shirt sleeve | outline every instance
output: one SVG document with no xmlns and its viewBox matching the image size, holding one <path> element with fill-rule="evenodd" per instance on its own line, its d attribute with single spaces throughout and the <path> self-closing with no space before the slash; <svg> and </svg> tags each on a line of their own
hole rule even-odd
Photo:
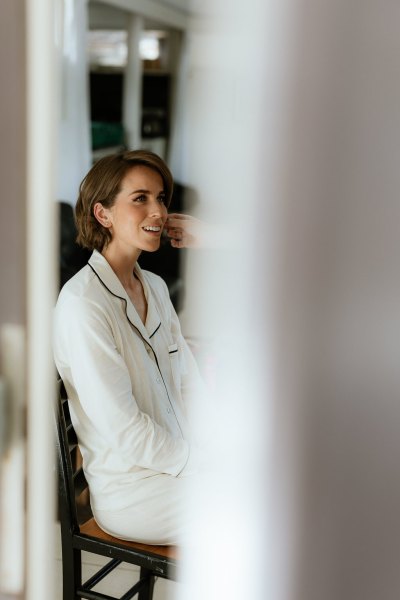
<svg viewBox="0 0 400 600">
<path fill-rule="evenodd" d="M 72 297 L 65 302 L 56 319 L 58 346 L 63 344 L 65 361 L 70 369 L 72 384 L 76 391 L 80 405 L 96 434 L 112 449 L 136 466 L 175 476 L 179 474 L 188 461 L 189 451 L 188 443 L 180 438 L 175 438 L 146 414 L 140 410 L 133 395 L 130 375 L 127 366 L 117 348 L 109 320 L 102 307 L 87 299 Z"/>
</svg>

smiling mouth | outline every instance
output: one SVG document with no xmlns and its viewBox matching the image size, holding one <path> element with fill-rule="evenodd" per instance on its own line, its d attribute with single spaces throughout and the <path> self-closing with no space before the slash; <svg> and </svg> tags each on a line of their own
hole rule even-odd
<svg viewBox="0 0 400 600">
<path fill-rule="evenodd" d="M 141 228 L 145 231 L 152 232 L 160 232 L 161 230 L 161 226 L 148 226 Z"/>
</svg>

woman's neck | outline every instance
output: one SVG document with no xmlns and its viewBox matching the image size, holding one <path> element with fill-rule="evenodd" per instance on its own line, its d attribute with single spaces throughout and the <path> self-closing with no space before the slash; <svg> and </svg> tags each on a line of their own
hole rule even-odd
<svg viewBox="0 0 400 600">
<path fill-rule="evenodd" d="M 134 270 L 137 259 L 140 255 L 140 251 L 135 251 L 128 255 L 120 250 L 110 245 L 102 251 L 102 254 L 109 264 L 117 276 L 129 297 L 143 323 L 146 324 L 147 310 L 147 303 L 143 287 L 140 281 L 134 274 Z"/>
<path fill-rule="evenodd" d="M 114 248 L 113 244 L 109 244 L 102 252 L 102 254 L 109 264 L 119 279 L 124 288 L 127 290 L 131 289 L 135 279 L 134 272 L 135 265 L 140 254 L 139 250 L 129 253 L 124 253 L 119 249 Z"/>
</svg>

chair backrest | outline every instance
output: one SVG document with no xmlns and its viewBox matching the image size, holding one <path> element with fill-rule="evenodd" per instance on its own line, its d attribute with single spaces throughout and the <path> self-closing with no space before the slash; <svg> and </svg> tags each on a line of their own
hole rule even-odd
<svg viewBox="0 0 400 600">
<path fill-rule="evenodd" d="M 68 399 L 64 385 L 61 379 L 57 383 L 58 389 L 56 411 L 57 439 L 58 462 L 59 476 L 59 512 L 62 529 L 66 528 L 70 533 L 78 532 L 80 520 L 77 508 L 77 499 L 88 486 L 83 470 L 80 464 L 79 455 L 79 450 L 77 437 L 71 421 Z"/>
</svg>

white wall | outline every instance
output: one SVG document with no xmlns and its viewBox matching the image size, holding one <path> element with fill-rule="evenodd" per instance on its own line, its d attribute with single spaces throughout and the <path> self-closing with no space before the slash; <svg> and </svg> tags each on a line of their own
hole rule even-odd
<svg viewBox="0 0 400 600">
<path fill-rule="evenodd" d="M 193 496 L 196 519 L 203 519 L 195 537 L 202 545 L 196 558 L 186 566 L 191 588 L 182 598 L 277 598 L 281 600 L 394 600 L 400 596 L 399 552 L 400 548 L 398 457 L 400 453 L 399 423 L 400 289 L 398 271 L 400 235 L 399 102 L 400 6 L 392 2 L 251 1 L 238 6 L 215 0 L 201 3 L 199 18 L 194 23 L 190 64 L 190 101 L 188 109 L 187 168 L 200 193 L 203 217 L 234 233 L 235 242 L 224 249 L 190 253 L 187 268 L 186 331 L 221 339 L 213 358 L 220 376 L 214 397 L 218 409 L 217 434 L 208 444 L 213 459 L 209 477 Z M 217 568 L 226 557 L 230 568 L 228 578 Z"/>
<path fill-rule="evenodd" d="M 62 1 L 60 5 L 60 17 L 58 45 L 59 55 L 60 101 L 58 113 L 59 120 L 57 177 L 56 190 L 56 200 L 67 202 L 75 206 L 79 185 L 91 165 L 91 139 L 89 115 L 89 87 L 86 43 L 87 24 L 88 20 L 87 9 L 87 0 L 74 0 L 70 2 Z"/>
<path fill-rule="evenodd" d="M 95 2 L 94 0 L 89 0 L 88 7 L 89 16 L 88 25 L 90 29 L 126 29 L 127 25 L 126 21 L 129 14 L 129 11 L 124 10 L 102 3 Z"/>
<path fill-rule="evenodd" d="M 107 5 L 115 7 L 119 9 L 136 13 L 146 18 L 165 25 L 178 28 L 185 28 L 188 23 L 189 12 L 187 7 L 187 3 L 182 0 L 174 0 L 170 2 L 167 0 L 107 0 Z"/>
</svg>

